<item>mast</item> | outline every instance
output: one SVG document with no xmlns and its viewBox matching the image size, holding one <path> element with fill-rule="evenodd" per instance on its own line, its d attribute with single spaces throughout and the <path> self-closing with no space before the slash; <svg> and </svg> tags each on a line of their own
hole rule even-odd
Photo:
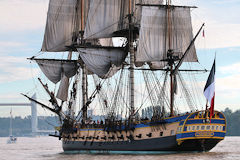
<svg viewBox="0 0 240 160">
<path fill-rule="evenodd" d="M 128 36 L 129 44 L 130 60 L 130 121 L 133 121 L 134 119 L 135 108 L 134 105 L 134 55 L 133 38 L 133 27 L 134 27 L 132 22 L 133 8 L 133 0 L 129 0 L 129 18 L 128 16 L 129 20 L 129 38 Z"/>
<path fill-rule="evenodd" d="M 171 18 L 170 14 L 171 14 L 170 8 L 171 10 L 170 4 L 171 6 L 171 0 L 167 0 L 167 26 L 168 42 L 168 46 L 169 44 L 168 48 L 169 48 L 167 52 L 169 67 L 170 65 L 170 115 L 171 117 L 174 116 L 174 91 L 173 86 L 174 84 L 173 79 L 174 81 L 173 66 L 174 62 L 173 57 L 173 52 L 171 43 L 171 39 L 172 35 L 171 30 L 172 25 L 171 22 Z"/>
<path fill-rule="evenodd" d="M 9 132 L 9 136 L 12 136 L 12 109 L 11 107 L 10 116 L 10 125 Z"/>
<path fill-rule="evenodd" d="M 70 115 L 70 117 L 72 117 L 72 118 L 74 117 L 74 110 L 72 105 L 69 105 L 69 115 Z M 68 53 L 68 58 L 66 59 L 71 60 L 72 59 L 72 50 L 69 51 L 69 53 Z M 65 79 L 66 77 L 64 77 Z M 68 80 L 70 80 L 67 78 Z M 64 102 L 62 101 L 62 102 Z M 69 83 L 69 82 L 68 83 Z M 68 84 L 69 85 L 69 84 Z"/>
<path fill-rule="evenodd" d="M 83 108 L 82 106 L 83 121 L 85 121 L 87 118 L 87 104 L 86 106 L 87 100 L 87 94 L 88 96 L 87 91 L 87 77 L 86 70 L 86 66 L 87 65 L 83 64 L 82 73 L 82 104 Z"/>
<path fill-rule="evenodd" d="M 135 55 L 135 61 L 143 64 L 147 62 L 151 70 L 153 69 L 166 71 L 166 77 L 170 76 L 169 79 L 169 101 L 170 105 L 169 109 L 170 113 L 170 116 L 174 116 L 174 104 L 176 84 L 176 77 L 178 69 L 183 61 L 186 62 L 197 62 L 198 60 L 194 43 L 192 43 L 193 38 L 191 16 L 191 8 L 197 8 L 193 6 L 176 6 L 172 5 L 172 0 L 166 0 L 165 5 L 149 4 L 143 4 L 141 16 L 140 30 L 139 33 L 139 42 L 137 52 Z M 188 45 L 191 41 L 191 45 L 189 48 Z M 183 54 L 185 58 L 182 58 Z"/>
<path fill-rule="evenodd" d="M 82 118 L 84 122 L 87 118 L 87 108 L 88 106 L 86 105 L 88 97 L 87 88 L 88 84 L 87 86 L 88 81 L 87 83 L 86 65 L 84 64 L 83 63 L 82 74 Z M 84 43 L 83 37 L 84 33 L 84 0 L 81 0 L 81 29 L 80 33 L 81 37 L 81 45 L 85 44 Z"/>
</svg>

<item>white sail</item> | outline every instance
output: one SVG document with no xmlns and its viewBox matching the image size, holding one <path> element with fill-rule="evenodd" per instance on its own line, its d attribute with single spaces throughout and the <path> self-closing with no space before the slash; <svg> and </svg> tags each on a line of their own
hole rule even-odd
<svg viewBox="0 0 240 160">
<path fill-rule="evenodd" d="M 155 68 L 163 68 L 167 63 L 160 61 L 167 58 L 167 52 L 169 49 L 173 49 L 174 55 L 178 55 L 180 59 L 181 58 L 193 38 L 190 12 L 190 8 L 179 7 L 175 7 L 170 9 L 171 10 L 169 19 L 171 20 L 170 30 L 171 34 L 170 36 L 171 48 L 169 48 L 169 43 L 167 32 L 168 27 L 167 24 L 167 15 L 166 7 L 144 6 L 142 8 L 142 14 L 140 34 L 138 50 L 136 54 L 136 62 L 148 62 L 151 64 L 150 67 Z M 184 62 L 198 62 L 194 44 Z"/>
<path fill-rule="evenodd" d="M 59 87 L 56 97 L 62 100 L 63 101 L 67 101 L 68 95 L 69 82 L 69 78 L 67 77 L 65 76 L 67 75 L 62 74 L 62 77 Z M 69 52 L 68 56 L 68 60 L 71 60 L 72 56 L 72 52 Z"/>
<path fill-rule="evenodd" d="M 128 29 L 129 27 L 128 14 L 129 16 L 129 0 L 91 0 L 89 12 L 84 35 L 84 39 L 89 39 L 108 38 L 114 36 L 114 32 Z M 137 4 L 161 4 L 163 0 L 132 0 L 131 3 L 131 9 L 133 14 L 132 23 L 133 21 L 135 27 L 139 27 L 139 25 L 141 17 L 141 5 L 134 5 Z"/>
<path fill-rule="evenodd" d="M 154 4 L 158 5 L 163 3 L 163 0 L 138 0 L 141 1 L 142 4 Z"/>
<path fill-rule="evenodd" d="M 69 78 L 75 75 L 77 71 L 78 67 L 77 62 L 72 60 L 70 61 L 71 60 L 66 61 L 62 60 L 58 60 L 42 59 L 34 59 L 38 64 L 40 68 L 46 77 L 52 82 L 56 84 L 56 83 L 60 81 L 63 75 L 64 75 Z"/>
<path fill-rule="evenodd" d="M 126 57 L 127 53 L 122 50 L 123 49 L 115 48 L 78 48 L 78 52 L 79 52 L 81 58 L 86 65 L 87 68 L 92 72 L 97 75 L 101 78 L 105 79 L 110 77 L 114 75 L 119 69 L 121 69 L 123 63 Z"/>
<path fill-rule="evenodd" d="M 104 39 L 99 39 L 99 42 L 101 46 L 113 46 L 113 42 L 112 38 L 102 38 Z"/>
<path fill-rule="evenodd" d="M 71 45 L 76 39 L 78 35 L 78 33 L 81 28 L 81 9 L 81 5 L 80 1 L 76 0 L 50 0 L 45 31 L 44 40 L 42 46 L 42 51 L 53 52 L 57 52 L 66 51 L 70 50 L 66 47 Z M 89 0 L 85 0 L 84 7 L 84 19 L 86 18 L 88 10 Z"/>
<path fill-rule="evenodd" d="M 69 78 L 64 75 L 63 76 L 61 79 L 60 85 L 56 96 L 57 98 L 62 100 L 63 101 L 67 101 L 68 96 L 69 82 Z"/>
<path fill-rule="evenodd" d="M 126 16 L 127 2 L 126 0 L 92 0 L 90 4 L 90 7 L 84 35 L 84 39 L 88 39 L 107 38 L 112 37 L 113 32 L 123 29 L 124 21 L 126 22 L 127 20 Z"/>
</svg>

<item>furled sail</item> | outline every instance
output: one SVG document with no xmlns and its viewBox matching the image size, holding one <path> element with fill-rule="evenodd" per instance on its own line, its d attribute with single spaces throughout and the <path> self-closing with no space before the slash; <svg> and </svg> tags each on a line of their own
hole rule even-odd
<svg viewBox="0 0 240 160">
<path fill-rule="evenodd" d="M 48 79 L 52 82 L 56 84 L 56 83 L 60 81 L 63 75 L 64 75 L 69 78 L 75 75 L 77 71 L 78 67 L 77 61 L 75 60 L 64 60 L 46 59 L 34 59 L 37 63 L 39 66 L 41 70 Z"/>
<path fill-rule="evenodd" d="M 141 27 L 140 31 L 139 44 L 138 49 L 136 55 L 136 62 L 148 62 L 152 68 L 156 69 L 165 67 L 166 63 L 161 61 L 167 58 L 167 50 L 172 49 L 175 56 L 179 56 L 180 59 L 190 43 L 193 38 L 191 21 L 190 8 L 186 7 L 171 7 L 170 12 L 169 21 L 170 19 L 170 24 L 168 24 L 168 19 L 167 14 L 166 7 L 162 6 L 158 7 L 154 6 L 143 6 L 142 9 Z M 185 62 L 197 62 L 198 60 L 196 53 L 195 46 L 193 45 L 190 50 L 190 52 L 185 59 Z M 170 37 L 170 43 L 171 47 L 169 49 L 169 39 Z M 167 33 L 167 32 L 169 28 L 170 36 Z"/>
<path fill-rule="evenodd" d="M 45 30 L 44 39 L 42 46 L 42 51 L 53 52 L 57 52 L 66 51 L 70 50 L 66 47 L 72 45 L 73 42 L 75 42 L 79 32 L 81 28 L 81 1 L 77 0 L 50 0 Z M 89 0 L 84 0 L 84 12 L 83 21 L 85 24 L 85 20 L 87 16 L 89 3 Z"/>
<path fill-rule="evenodd" d="M 97 75 L 101 78 L 105 79 L 110 77 L 114 75 L 119 69 L 121 69 L 123 63 L 126 57 L 127 53 L 123 50 L 120 48 L 109 47 L 105 48 L 78 48 L 78 52 L 79 52 L 81 58 L 86 65 L 87 68 L 92 72 Z"/>
</svg>

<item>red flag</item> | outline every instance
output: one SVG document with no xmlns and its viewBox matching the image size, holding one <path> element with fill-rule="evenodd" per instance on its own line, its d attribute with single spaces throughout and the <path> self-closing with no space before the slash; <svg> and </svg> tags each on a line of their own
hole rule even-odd
<svg viewBox="0 0 240 160">
<path fill-rule="evenodd" d="M 214 114 L 214 104 L 215 94 L 215 92 L 213 97 L 212 97 L 210 109 L 210 121 L 211 119 Z"/>
</svg>

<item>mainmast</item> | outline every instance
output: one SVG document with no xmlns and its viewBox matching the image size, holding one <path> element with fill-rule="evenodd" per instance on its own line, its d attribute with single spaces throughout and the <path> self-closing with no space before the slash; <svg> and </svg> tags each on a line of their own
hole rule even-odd
<svg viewBox="0 0 240 160">
<path fill-rule="evenodd" d="M 89 107 L 85 104 L 87 104 L 87 95 L 88 97 L 87 88 L 87 82 L 88 84 L 87 80 L 86 67 L 85 63 L 84 65 L 83 63 L 82 74 L 82 113 L 83 117 L 82 118 L 84 122 L 87 118 L 87 107 Z"/>
<path fill-rule="evenodd" d="M 133 40 L 134 36 L 133 38 L 133 32 L 134 26 L 132 21 L 133 11 L 133 4 L 134 6 L 133 0 L 129 0 L 129 18 L 128 16 L 129 20 L 129 35 L 128 40 L 129 44 L 130 60 L 130 121 L 133 121 L 134 119 L 135 108 L 134 105 L 134 53 Z"/>
<path fill-rule="evenodd" d="M 86 69 L 86 66 L 83 62 L 82 71 L 82 118 L 84 122 L 87 118 L 87 107 L 89 107 L 85 104 L 87 104 L 88 94 L 87 90 L 88 85 Z M 81 38 L 80 44 L 83 45 L 84 43 L 83 37 L 84 35 L 84 0 L 81 0 L 81 28 L 80 32 Z"/>
<path fill-rule="evenodd" d="M 167 29 L 168 45 L 169 45 L 168 48 L 169 48 L 167 52 L 168 62 L 168 63 L 170 67 L 170 115 L 171 117 L 174 116 L 174 88 L 173 79 L 174 81 L 173 66 L 174 62 L 173 55 L 173 51 L 171 43 L 171 39 L 172 35 L 171 30 L 172 25 L 171 22 L 171 5 L 170 7 L 171 3 L 171 0 L 167 0 Z"/>
</svg>

